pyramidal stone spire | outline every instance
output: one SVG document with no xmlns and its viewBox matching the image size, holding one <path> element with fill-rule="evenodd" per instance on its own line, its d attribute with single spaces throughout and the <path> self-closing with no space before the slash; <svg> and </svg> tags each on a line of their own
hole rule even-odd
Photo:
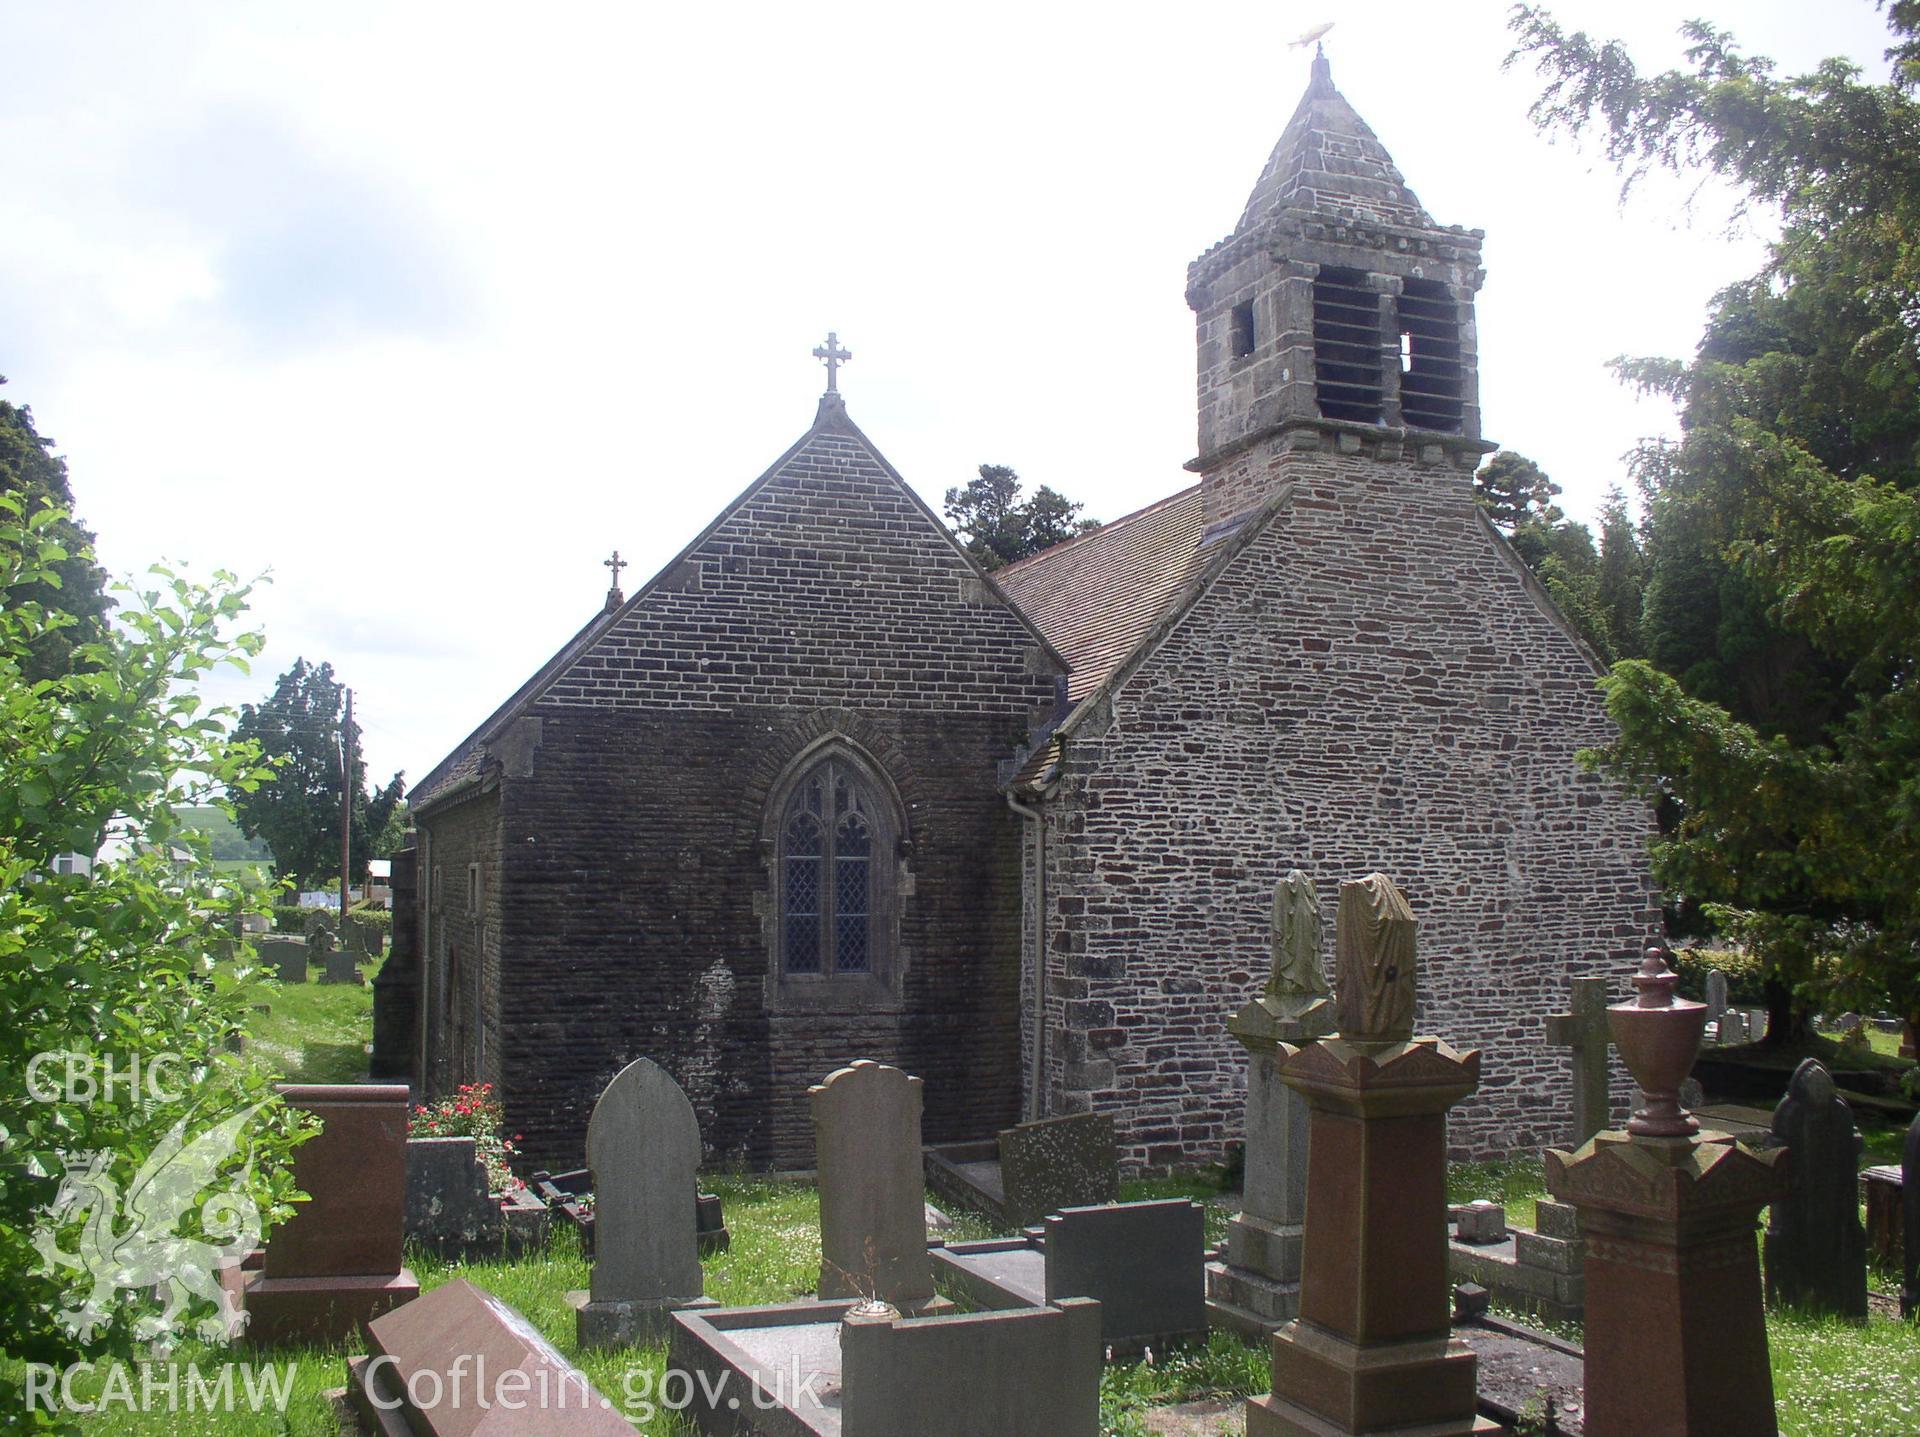
<svg viewBox="0 0 1920 1437">
<path fill-rule="evenodd" d="M 1245 232 L 1280 210 L 1299 209 L 1355 216 L 1400 226 L 1434 228 L 1434 222 L 1409 187 L 1380 140 L 1333 84 L 1329 62 L 1322 51 L 1313 59 L 1310 83 L 1251 194 L 1236 229 Z"/>
</svg>

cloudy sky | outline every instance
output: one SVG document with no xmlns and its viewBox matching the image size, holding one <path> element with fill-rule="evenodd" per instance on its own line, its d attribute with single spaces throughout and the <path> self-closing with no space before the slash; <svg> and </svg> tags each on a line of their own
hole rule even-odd
<svg viewBox="0 0 1920 1437">
<path fill-rule="evenodd" d="M 1530 72 L 1507 73 L 1501 3 L 976 4 L 942 8 L 850 0 L 778 5 L 295 3 L 0 0 L 0 148 L 8 177 L 0 224 L 0 373 L 69 460 L 78 506 L 116 572 L 165 558 L 273 577 L 255 605 L 271 646 L 254 679 L 225 686 L 229 699 L 256 698 L 296 655 L 329 660 L 356 691 L 372 768 L 419 777 L 599 606 L 612 547 L 634 561 L 629 588 L 664 562 L 809 424 L 823 377 L 809 350 L 833 327 L 856 355 L 842 378 L 853 416 L 932 503 L 984 462 L 1007 463 L 1112 518 L 1179 488 L 1195 441 L 1186 263 L 1228 232 L 1307 80 L 1307 55 L 1284 42 L 1329 18 L 1332 73 L 1439 221 L 1485 227 L 1488 280 L 1479 309 L 1486 432 L 1544 463 L 1581 517 L 1623 476 L 1619 455 L 1672 417 L 1621 392 L 1604 367 L 1614 354 L 1686 353 L 1712 291 L 1757 267 L 1765 217 L 1728 227 L 1725 197 L 1658 183 L 1622 207 L 1613 174 L 1529 127 Z M 1564 0 L 1562 19 L 1626 39 L 1646 65 L 1677 61 L 1679 22 L 1704 13 L 1794 72 L 1841 53 L 1884 75 L 1882 19 L 1868 0 L 1644 0 L 1631 6 Z"/>
</svg>

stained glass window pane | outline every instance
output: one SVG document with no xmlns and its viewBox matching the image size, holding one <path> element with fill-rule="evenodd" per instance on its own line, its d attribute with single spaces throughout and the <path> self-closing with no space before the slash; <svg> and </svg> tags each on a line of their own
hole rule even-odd
<svg viewBox="0 0 1920 1437">
<path fill-rule="evenodd" d="M 870 968 L 870 911 L 871 839 L 866 822 L 856 813 L 849 813 L 837 826 L 835 834 L 835 970 L 843 972 L 864 972 Z"/>
<path fill-rule="evenodd" d="M 783 919 L 783 961 L 787 972 L 816 973 L 821 968 L 822 863 L 822 829 L 806 812 L 796 813 L 787 828 L 785 839 Z"/>
</svg>

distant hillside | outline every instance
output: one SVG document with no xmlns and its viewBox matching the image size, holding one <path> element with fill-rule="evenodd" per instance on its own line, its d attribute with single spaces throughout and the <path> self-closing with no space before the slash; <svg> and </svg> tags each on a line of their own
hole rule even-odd
<svg viewBox="0 0 1920 1437">
<path fill-rule="evenodd" d="M 249 840 L 226 814 L 211 806 L 184 806 L 176 810 L 176 815 L 186 826 L 207 836 L 211 845 L 213 859 L 221 861 L 246 861 L 271 863 L 272 855 L 264 841 L 257 839 Z"/>
</svg>

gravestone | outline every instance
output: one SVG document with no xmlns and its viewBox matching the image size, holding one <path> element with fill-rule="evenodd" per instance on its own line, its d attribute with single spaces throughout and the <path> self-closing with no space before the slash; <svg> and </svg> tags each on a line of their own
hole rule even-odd
<svg viewBox="0 0 1920 1437">
<path fill-rule="evenodd" d="M 1002 1131 L 998 1139 L 1007 1219 L 1014 1227 L 1026 1227 L 1061 1209 L 1119 1201 L 1118 1161 L 1113 1120 L 1109 1114 L 1081 1113 L 1025 1123 Z"/>
<path fill-rule="evenodd" d="M 309 953 L 305 941 L 290 938 L 266 937 L 256 941 L 256 950 L 261 964 L 273 970 L 281 983 L 305 983 L 308 978 Z"/>
<path fill-rule="evenodd" d="M 1849 1107 L 1838 1094 L 1830 1074 L 1816 1059 L 1803 1060 L 1774 1114 L 1772 1130 L 1789 1151 L 1787 1195 L 1773 1203 L 1765 1241 L 1766 1288 L 1770 1301 L 1865 1321 L 1867 1314 L 1865 1236 L 1858 1210 L 1858 1160 L 1863 1144 Z"/>
<path fill-rule="evenodd" d="M 1728 1007 L 1728 985 L 1726 973 L 1714 968 L 1708 972 L 1705 983 L 1706 999 L 1706 1023 L 1714 1025 L 1716 1035 L 1719 1031 L 1718 1026 Z"/>
<path fill-rule="evenodd" d="M 1208 1323 L 1204 1287 L 1204 1211 L 1196 1202 L 1177 1200 L 1068 1209 L 1045 1218 L 1045 1298 L 1054 1304 L 1070 1298 L 1092 1298 L 1100 1303 L 1103 1343 L 1132 1349 L 1141 1344 L 1160 1344 L 1205 1332 Z"/>
<path fill-rule="evenodd" d="M 1571 1049 L 1572 1077 L 1570 1144 L 1576 1147 L 1607 1127 L 1611 1110 L 1609 1086 L 1609 1032 L 1607 1015 L 1607 979 L 1598 977 L 1582 977 L 1571 979 L 1572 999 L 1570 1011 L 1546 1018 L 1546 1042 Z"/>
<path fill-rule="evenodd" d="M 365 980 L 359 965 L 363 955 L 350 946 L 336 946 L 331 934 L 323 931 L 317 942 L 325 963 L 321 983 L 361 985 Z"/>
<path fill-rule="evenodd" d="M 1280 1064 L 1280 1079 L 1303 1093 L 1310 1108 L 1310 1153 L 1299 1316 L 1271 1339 L 1271 1393 L 1247 1400 L 1246 1437 L 1320 1437 L 1401 1430 L 1429 1437 L 1465 1437 L 1494 1431 L 1475 1415 L 1475 1355 L 1451 1334 L 1446 1227 L 1446 1111 L 1478 1087 L 1479 1053 L 1457 1053 L 1435 1037 L 1414 1038 L 1417 922 L 1400 891 L 1382 874 L 1342 884 L 1336 916 L 1335 1034 L 1302 1045 Z"/>
<path fill-rule="evenodd" d="M 353 1334 L 368 1320 L 418 1295 L 419 1285 L 403 1263 L 408 1088 L 403 1085 L 282 1085 L 277 1089 L 288 1106 L 306 1110 L 321 1120 L 321 1131 L 294 1151 L 293 1183 L 310 1197 L 268 1237 L 260 1273 L 245 1286 L 246 1342 L 255 1346 L 337 1342 Z"/>
<path fill-rule="evenodd" d="M 927 1248 L 921 1136 L 922 1080 L 894 1067 L 860 1059 L 809 1090 L 815 1129 L 822 1252 L 819 1296 L 823 1301 L 842 1297 L 877 1298 L 906 1313 L 946 1305 L 936 1298 Z"/>
<path fill-rule="evenodd" d="M 1767 1008 L 1749 1008 L 1744 1010 L 1744 1028 L 1748 1042 L 1757 1042 L 1765 1039 L 1769 1030 L 1769 1014 Z"/>
<path fill-rule="evenodd" d="M 1305 1099 L 1277 1077 L 1283 1044 L 1295 1046 L 1325 1035 L 1333 1027 L 1333 1009 L 1321 959 L 1324 926 L 1311 879 L 1295 868 L 1276 885 L 1270 931 L 1271 970 L 1263 993 L 1238 1011 L 1226 1026 L 1248 1053 L 1248 1093 L 1245 1120 L 1246 1139 L 1241 1210 L 1230 1220 L 1225 1260 L 1207 1265 L 1209 1315 L 1216 1324 L 1256 1339 L 1266 1337 L 1297 1313 L 1307 1175 L 1309 1116 Z"/>
<path fill-rule="evenodd" d="M 587 1158 L 593 1181 L 595 1246 L 590 1292 L 568 1294 L 576 1310 L 576 1337 L 582 1348 L 622 1347 L 666 1334 L 673 1309 L 706 1303 L 696 1237 L 696 1177 L 702 1142 L 693 1109 L 679 1086 L 657 1065 L 644 1057 L 627 1064 L 604 1089 L 587 1125 Z"/>
<path fill-rule="evenodd" d="M 1902 1168 L 1903 1280 L 1900 1298 L 1902 1316 L 1910 1318 L 1920 1314 L 1920 1115 L 1917 1115 L 1910 1126 L 1904 1142 Z"/>
<path fill-rule="evenodd" d="M 1084 1298 L 1099 1302 L 1101 1338 L 1111 1356 L 1136 1356 L 1145 1347 L 1163 1348 L 1169 1342 L 1204 1333 L 1208 1323 L 1203 1284 L 1204 1210 L 1191 1200 L 1175 1199 L 1067 1209 L 1047 1217 L 1042 1225 L 1018 1237 L 940 1244 L 931 1253 L 945 1288 L 956 1291 L 972 1306 L 996 1311 Z"/>
<path fill-rule="evenodd" d="M 1740 1011 L 1729 1008 L 1721 1013 L 1716 1028 L 1716 1044 L 1723 1046 L 1737 1045 L 1747 1041 L 1745 1014 Z"/>
<path fill-rule="evenodd" d="M 1705 1004 L 1674 999 L 1675 976 L 1652 950 L 1633 979 L 1637 997 L 1610 1009 L 1615 1042 L 1647 1100 L 1622 1131 L 1601 1132 L 1576 1151 L 1546 1152 L 1546 1186 L 1556 1199 L 1576 1207 L 1585 1244 L 1584 1429 L 1596 1437 L 1642 1433 L 1673 1437 L 1773 1434 L 1777 1429 L 1764 1307 L 1753 1229 L 1759 1211 L 1780 1192 L 1780 1151 L 1756 1152 L 1721 1132 L 1703 1132 L 1678 1102 L 1678 1089 L 1696 1058 L 1705 1022 Z"/>
<path fill-rule="evenodd" d="M 634 1427 L 517 1310 L 464 1279 L 456 1279 L 367 1324 L 368 1355 L 349 1361 L 348 1400 L 367 1433 L 416 1437 L 633 1437 Z"/>
<path fill-rule="evenodd" d="M 676 1313 L 667 1370 L 685 1375 L 690 1418 L 703 1437 L 1099 1437 L 1102 1351 L 1099 1303 L 1071 1298 L 1054 1303 L 925 1319 L 851 1313 L 847 1302 L 799 1302 L 771 1307 Z"/>
<path fill-rule="evenodd" d="M 505 1222 L 500 1203 L 489 1193 L 487 1174 L 473 1137 L 412 1138 L 407 1142 L 406 1235 L 409 1240 L 441 1257 L 499 1256 L 505 1245 Z"/>
</svg>

